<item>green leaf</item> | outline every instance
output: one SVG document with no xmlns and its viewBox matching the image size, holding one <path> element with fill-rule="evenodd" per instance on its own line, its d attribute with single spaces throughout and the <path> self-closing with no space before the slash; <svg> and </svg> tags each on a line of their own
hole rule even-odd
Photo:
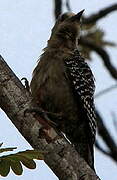
<svg viewBox="0 0 117 180">
<path fill-rule="evenodd" d="M 11 147 L 9 148 L 2 148 L 0 149 L 0 153 L 11 151 L 13 151 L 13 150 L 18 148 L 16 147 Z"/>
<path fill-rule="evenodd" d="M 36 162 L 35 164 L 34 160 L 26 158 L 27 157 L 21 156 L 20 155 L 20 160 L 24 166 L 25 166 L 30 169 L 35 169 L 36 167 Z"/>
<path fill-rule="evenodd" d="M 0 157 L 0 172 L 1 176 L 7 176 L 10 170 L 10 166 L 12 170 L 16 175 L 21 175 L 23 171 L 22 164 L 26 167 L 30 169 L 34 169 L 36 168 L 36 164 L 33 159 L 37 159 L 42 160 L 44 159 L 44 157 L 42 153 L 47 153 L 45 152 L 41 152 L 37 150 L 25 150 L 27 151 L 20 152 L 13 154 L 8 155 Z M 17 148 L 5 148 L 0 150 L 2 151 L 0 152 L 5 152 L 10 150 L 11 151 Z"/>
<path fill-rule="evenodd" d="M 22 165 L 21 165 L 20 161 L 12 161 L 12 159 L 10 163 L 12 171 L 17 175 L 21 175 L 23 171 Z"/>
<path fill-rule="evenodd" d="M 36 164 L 33 159 L 31 159 L 21 155 L 20 153 L 20 156 L 17 152 L 17 154 L 13 154 L 10 156 L 9 154 L 9 157 L 8 157 L 10 161 L 14 163 L 15 162 L 20 162 L 25 166 L 30 169 L 35 169 L 36 168 Z"/>
<path fill-rule="evenodd" d="M 6 177 L 8 174 L 10 170 L 10 164 L 9 160 L 5 159 L 0 159 L 0 175 Z"/>
</svg>

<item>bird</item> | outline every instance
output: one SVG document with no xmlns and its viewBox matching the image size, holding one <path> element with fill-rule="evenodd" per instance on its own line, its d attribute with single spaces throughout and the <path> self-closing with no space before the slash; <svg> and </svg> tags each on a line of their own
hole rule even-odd
<svg viewBox="0 0 117 180">
<path fill-rule="evenodd" d="M 96 120 L 94 100 L 95 84 L 94 76 L 89 66 L 85 60 L 85 58 L 81 56 L 79 49 L 79 43 L 81 28 L 81 19 L 84 9 L 76 14 L 71 12 L 65 13 L 59 16 L 52 30 L 50 38 L 47 42 L 47 46 L 42 54 L 39 59 L 35 68 L 33 72 L 32 79 L 30 85 L 31 93 L 35 104 L 50 113 L 49 117 L 57 126 L 58 130 L 64 133 L 66 137 L 74 146 L 76 150 L 92 169 L 94 169 L 94 147 L 96 131 Z M 53 117 L 51 113 L 56 114 L 61 114 L 61 119 L 56 116 Z"/>
</svg>

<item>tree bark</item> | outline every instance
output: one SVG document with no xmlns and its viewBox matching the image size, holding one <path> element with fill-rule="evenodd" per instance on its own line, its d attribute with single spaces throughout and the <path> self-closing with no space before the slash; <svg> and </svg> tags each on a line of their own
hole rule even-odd
<svg viewBox="0 0 117 180">
<path fill-rule="evenodd" d="M 60 180 L 99 180 L 98 176 L 95 173 L 88 165 L 84 160 L 85 159 L 81 158 L 72 145 L 68 143 L 65 139 L 60 137 L 59 139 L 48 144 L 45 139 L 41 139 L 39 136 L 39 131 L 42 126 L 36 118 L 30 113 L 29 112 L 28 116 L 24 117 L 24 111 L 28 108 L 33 107 L 33 104 L 31 102 L 31 97 L 29 93 L 24 87 L 21 82 L 16 76 L 13 72 L 8 66 L 2 57 L 0 55 L 0 106 L 4 112 L 5 112 L 12 122 L 23 136 L 30 144 L 34 149 L 37 149 L 42 151 L 46 151 L 44 160 L 49 167 L 50 167 Z"/>
</svg>

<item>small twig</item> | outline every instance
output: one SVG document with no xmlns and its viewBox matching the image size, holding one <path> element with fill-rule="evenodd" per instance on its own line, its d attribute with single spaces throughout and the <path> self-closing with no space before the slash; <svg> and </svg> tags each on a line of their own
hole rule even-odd
<svg viewBox="0 0 117 180">
<path fill-rule="evenodd" d="M 114 4 L 114 5 L 107 7 L 99 11 L 99 12 L 92 15 L 87 18 L 84 18 L 83 20 L 83 24 L 90 24 L 95 23 L 102 18 L 103 18 L 107 15 L 113 11 L 117 10 L 117 4 Z"/>
<path fill-rule="evenodd" d="M 98 112 L 97 110 L 96 112 L 97 120 L 98 132 L 99 134 L 102 138 L 109 149 L 110 151 L 111 158 L 116 162 L 117 162 L 117 146 L 114 140 L 108 130 L 104 124 L 102 119 L 99 113 Z"/>
<path fill-rule="evenodd" d="M 58 17 L 62 12 L 62 0 L 54 0 L 55 4 L 54 12 L 55 18 L 56 20 Z"/>
<path fill-rule="evenodd" d="M 66 0 L 66 7 L 68 11 L 73 11 L 71 9 L 69 0 Z"/>
<path fill-rule="evenodd" d="M 0 143 L 0 147 L 4 144 L 2 143 L 4 142 Z"/>
<path fill-rule="evenodd" d="M 80 44 L 89 48 L 93 50 L 99 55 L 101 56 L 101 60 L 102 59 L 105 66 L 110 73 L 112 77 L 116 80 L 117 80 L 117 70 L 111 63 L 110 57 L 109 57 L 108 53 L 104 49 L 100 47 L 90 40 L 86 40 L 85 37 L 81 37 L 80 40 Z"/>
<path fill-rule="evenodd" d="M 117 88 L 117 84 L 111 86 L 110 87 L 105 89 L 101 91 L 95 95 L 95 98 L 99 98 L 101 96 L 106 95 L 104 94 L 108 93 L 113 90 Z"/>
<path fill-rule="evenodd" d="M 110 113 L 112 114 L 113 124 L 116 131 L 117 133 L 117 118 L 114 112 Z"/>
<path fill-rule="evenodd" d="M 98 149 L 104 154 L 108 156 L 111 156 L 111 154 L 103 149 L 99 143 L 98 142 L 97 140 L 95 144 L 95 145 L 97 149 Z"/>
</svg>

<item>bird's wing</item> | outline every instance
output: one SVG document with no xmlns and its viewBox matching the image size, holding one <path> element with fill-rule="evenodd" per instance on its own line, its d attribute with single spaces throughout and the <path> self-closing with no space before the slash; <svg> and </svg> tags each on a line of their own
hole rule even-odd
<svg viewBox="0 0 117 180">
<path fill-rule="evenodd" d="M 67 75 L 70 80 L 70 84 L 71 84 L 73 89 L 77 97 L 80 98 L 81 104 L 86 114 L 88 121 L 89 126 L 91 131 L 91 135 L 93 139 L 93 141 L 95 140 L 96 128 L 96 119 L 94 103 L 94 92 L 95 90 L 94 77 L 90 68 L 86 62 L 85 62 L 84 58 L 81 57 L 78 51 L 75 51 L 73 55 L 70 58 L 66 59 L 65 60 L 66 71 Z"/>
</svg>

